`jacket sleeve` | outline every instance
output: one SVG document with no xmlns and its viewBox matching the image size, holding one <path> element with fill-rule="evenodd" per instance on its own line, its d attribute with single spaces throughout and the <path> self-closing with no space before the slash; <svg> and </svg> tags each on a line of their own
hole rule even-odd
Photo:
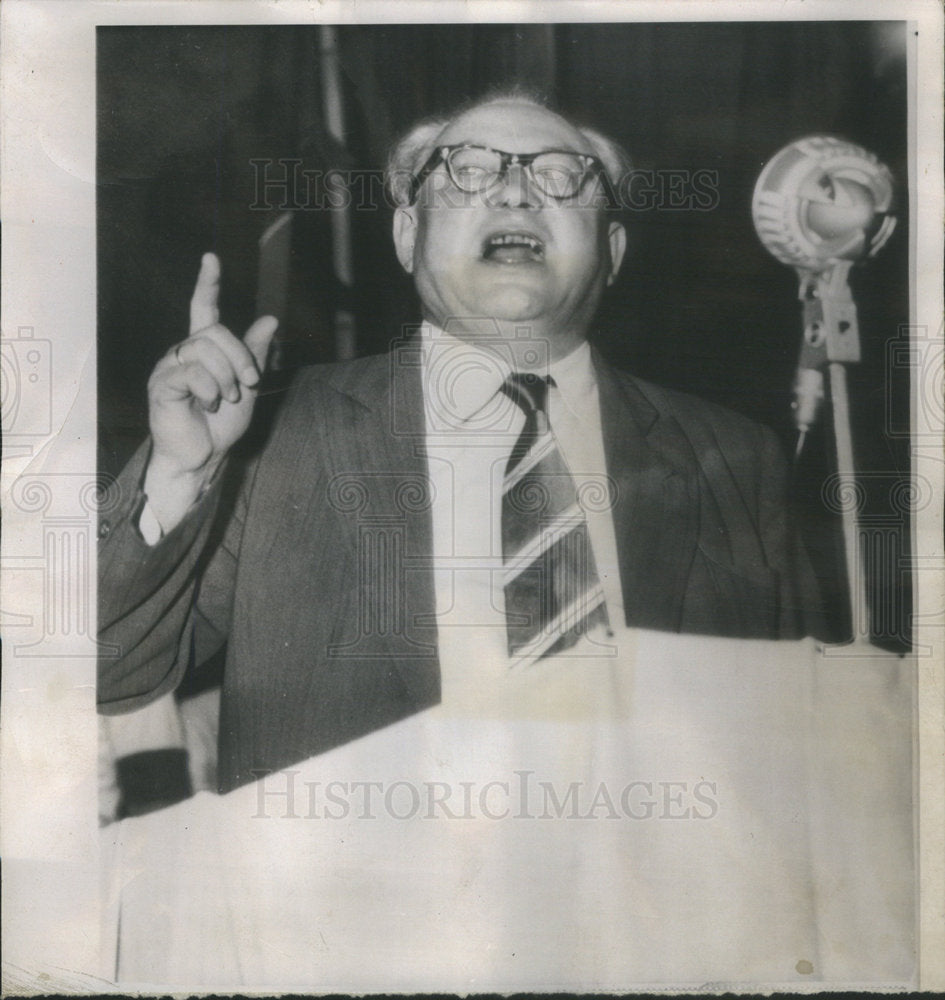
<svg viewBox="0 0 945 1000">
<path fill-rule="evenodd" d="M 149 442 L 142 446 L 118 478 L 118 504 L 99 525 L 98 592 L 99 657 L 97 703 L 102 714 L 117 714 L 141 708 L 177 687 L 190 664 L 203 662 L 224 643 L 228 631 L 236 557 L 242 530 L 241 511 L 234 510 L 229 518 L 221 508 L 225 472 L 170 533 L 150 547 L 139 534 L 138 521 L 144 500 L 142 483 L 150 448 Z"/>
</svg>

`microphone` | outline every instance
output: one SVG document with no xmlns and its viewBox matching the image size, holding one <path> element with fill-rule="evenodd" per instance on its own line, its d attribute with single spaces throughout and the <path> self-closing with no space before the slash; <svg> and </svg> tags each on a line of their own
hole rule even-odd
<svg viewBox="0 0 945 1000">
<path fill-rule="evenodd" d="M 893 196 L 892 174 L 875 156 L 859 146 L 830 136 L 811 136 L 796 141 L 783 148 L 766 164 L 756 183 L 752 204 L 753 221 L 762 243 L 779 260 L 800 269 L 819 272 L 839 260 L 856 261 L 876 254 L 892 234 L 896 219 L 890 212 Z"/>
<path fill-rule="evenodd" d="M 806 434 L 816 420 L 824 395 L 824 370 L 831 362 L 854 362 L 860 359 L 856 310 L 846 278 L 853 263 L 875 256 L 890 238 L 897 222 L 891 211 L 894 189 L 892 173 L 874 155 L 861 147 L 828 135 L 815 135 L 796 140 L 779 151 L 764 167 L 756 183 L 752 201 L 753 222 L 762 244 L 776 259 L 795 268 L 800 280 L 799 294 L 804 310 L 804 333 L 795 383 L 794 420 L 800 434 L 796 453 L 800 454 Z"/>
</svg>

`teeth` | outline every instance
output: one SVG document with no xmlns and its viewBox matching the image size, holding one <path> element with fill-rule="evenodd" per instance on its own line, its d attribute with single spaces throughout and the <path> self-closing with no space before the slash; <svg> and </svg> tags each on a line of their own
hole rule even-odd
<svg viewBox="0 0 945 1000">
<path fill-rule="evenodd" d="M 532 250 L 537 252 L 541 250 L 542 246 L 541 242 L 535 238 L 530 236 L 518 234 L 511 234 L 492 237 L 489 242 L 489 246 L 527 246 Z"/>
</svg>

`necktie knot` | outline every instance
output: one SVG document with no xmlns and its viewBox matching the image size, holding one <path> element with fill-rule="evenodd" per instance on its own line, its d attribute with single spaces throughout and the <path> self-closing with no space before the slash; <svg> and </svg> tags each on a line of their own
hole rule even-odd
<svg viewBox="0 0 945 1000">
<path fill-rule="evenodd" d="M 550 376 L 544 376 L 529 372 L 512 372 L 502 386 L 502 391 L 528 415 L 538 412 L 547 413 L 547 397 L 549 385 L 555 384 Z"/>
<path fill-rule="evenodd" d="M 507 475 L 514 469 L 529 451 L 536 439 L 548 433 L 547 396 L 549 386 L 553 381 L 550 376 L 542 376 L 529 372 L 513 372 L 507 378 L 500 389 L 525 413 L 525 423 L 520 436 L 510 454 L 506 470 Z"/>
</svg>

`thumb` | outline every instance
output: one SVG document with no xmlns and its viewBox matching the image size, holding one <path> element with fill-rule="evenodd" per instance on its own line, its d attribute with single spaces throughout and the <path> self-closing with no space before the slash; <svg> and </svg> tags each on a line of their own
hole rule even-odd
<svg viewBox="0 0 945 1000">
<path fill-rule="evenodd" d="M 252 354 L 260 374 L 265 371 L 269 349 L 274 334 L 279 324 L 278 320 L 272 316 L 264 316 L 257 319 L 249 328 L 244 337 L 244 344 Z"/>
</svg>

